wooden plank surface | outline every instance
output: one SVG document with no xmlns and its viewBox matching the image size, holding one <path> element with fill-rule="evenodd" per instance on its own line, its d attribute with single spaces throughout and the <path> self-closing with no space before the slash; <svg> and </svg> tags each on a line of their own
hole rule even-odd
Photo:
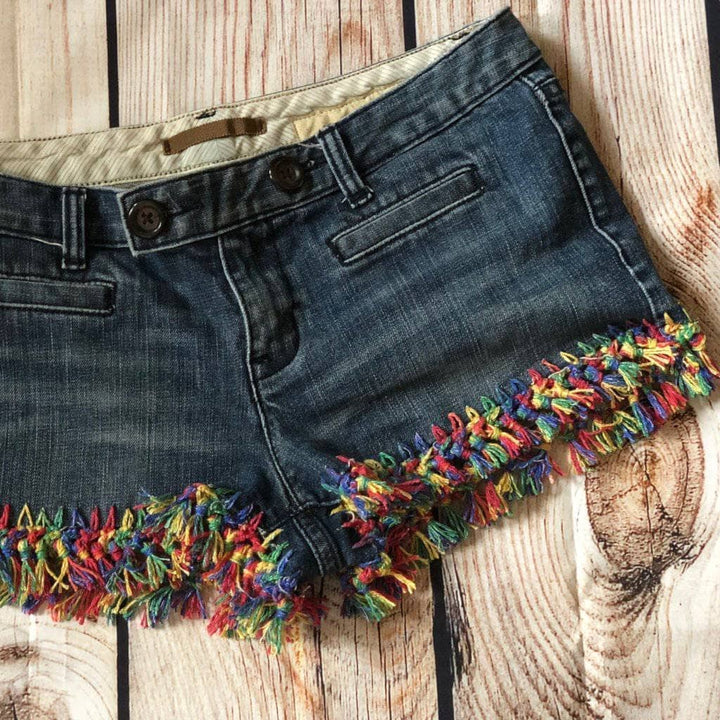
<svg viewBox="0 0 720 720">
<path fill-rule="evenodd" d="M 106 25 L 104 6 L 93 0 L 70 0 L 49 3 L 45 0 L 4 0 L 0 22 L 3 41 L 0 56 L 3 70 L 0 81 L 4 101 L 0 110 L 0 137 L 5 138 L 42 136 L 98 129 L 106 126 L 108 114 Z"/>
<path fill-rule="evenodd" d="M 117 0 L 120 104 L 120 124 L 129 124 L 153 121 L 199 108 L 226 103 L 315 81 L 351 70 L 404 51 L 400 0 L 369 4 L 356 0 L 314 2 L 297 0 L 290 5 L 270 2 L 258 4 L 250 0 L 231 2 L 202 2 L 200 10 L 195 0 L 161 0 L 151 3 L 142 3 L 135 0 Z"/>
<path fill-rule="evenodd" d="M 168 628 L 143 630 L 135 620 L 128 626 L 129 666 L 119 673 L 129 678 L 129 697 L 118 697 L 116 629 L 101 623 L 55 625 L 46 616 L 24 617 L 11 607 L 0 610 L 0 717 L 275 718 L 690 718 L 718 716 L 718 633 L 720 409 L 715 399 L 697 403 L 646 441 L 609 457 L 584 477 L 571 475 L 518 506 L 515 518 L 483 530 L 420 576 L 416 593 L 380 625 L 340 618 L 337 603 L 320 632 L 306 629 L 302 641 L 275 659 L 253 645 L 207 636 L 202 621 L 170 619 Z M 404 50 L 402 2 L 253 3 L 248 1 L 116 0 L 118 97 L 109 88 L 105 4 L 84 0 L 7 2 L 0 18 L 0 93 L 0 138 L 29 137 L 106 127 L 115 102 L 121 124 L 148 122 L 201 107 L 230 102 L 347 72 Z M 703 1 L 660 3 L 649 0 L 519 0 L 511 6 L 550 63 L 642 233 L 663 280 L 703 325 L 712 355 L 720 357 L 720 187 Z M 502 0 L 415 1 L 416 42 L 420 44 L 503 7 Z M 341 597 L 336 578 L 326 578 L 323 588 L 330 597 Z"/>
<path fill-rule="evenodd" d="M 4 607 L 0 611 L 0 718 L 10 720 L 57 718 L 115 718 L 117 709 L 116 636 L 113 628 L 105 623 L 55 623 L 45 613 L 30 617 L 20 616 L 16 609 Z"/>
</svg>

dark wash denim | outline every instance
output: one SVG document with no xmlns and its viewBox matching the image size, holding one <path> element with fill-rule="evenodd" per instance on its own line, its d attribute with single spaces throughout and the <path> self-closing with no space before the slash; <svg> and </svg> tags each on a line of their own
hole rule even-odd
<svg viewBox="0 0 720 720">
<path fill-rule="evenodd" d="M 305 140 L 225 165 L 127 186 L 57 186 L 9 175 L 0 178 L 0 500 L 15 507 L 81 509 L 133 506 L 141 488 L 152 494 L 178 493 L 194 481 L 235 488 L 265 512 L 264 529 L 282 528 L 295 551 L 292 562 L 308 575 L 328 572 L 372 557 L 371 548 L 353 549 L 339 513 L 328 513 L 338 500 L 321 486 L 326 466 L 340 469 L 336 454 L 363 459 L 390 451 L 471 404 L 547 359 L 560 364 L 560 351 L 577 352 L 577 343 L 628 319 L 660 322 L 665 312 L 683 321 L 682 309 L 660 280 L 637 229 L 547 62 L 508 7 L 482 25 L 455 31 L 460 42 L 411 78 Z M 135 201 L 149 198 L 163 203 L 171 214 L 167 229 L 152 240 L 131 233 L 126 214 Z M 294 194 L 277 187 L 267 175 L 271 159 L 290 153 L 307 169 L 307 184 Z"/>
</svg>

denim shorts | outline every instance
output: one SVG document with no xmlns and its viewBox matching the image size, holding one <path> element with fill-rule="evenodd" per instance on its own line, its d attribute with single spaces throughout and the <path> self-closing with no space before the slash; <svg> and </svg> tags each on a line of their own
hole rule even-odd
<svg viewBox="0 0 720 720">
<path fill-rule="evenodd" d="M 547 450 L 554 440 L 564 441 L 576 471 L 651 433 L 695 396 L 708 395 L 720 373 L 706 352 L 703 331 L 661 281 L 642 238 L 546 60 L 508 7 L 400 55 L 330 79 L 142 125 L 0 143 L 0 599 L 32 613 L 46 603 L 55 621 L 141 616 L 142 627 L 155 627 L 175 608 L 185 618 L 208 618 L 207 630 L 222 637 L 257 639 L 277 653 L 303 623 L 317 626 L 336 600 L 319 592 L 315 580 L 336 573 L 341 587 L 340 613 L 379 621 L 415 588 L 418 571 L 476 530 L 513 513 L 513 501 L 539 493 L 563 471 Z M 211 614 L 203 590 L 219 593 Z"/>
</svg>

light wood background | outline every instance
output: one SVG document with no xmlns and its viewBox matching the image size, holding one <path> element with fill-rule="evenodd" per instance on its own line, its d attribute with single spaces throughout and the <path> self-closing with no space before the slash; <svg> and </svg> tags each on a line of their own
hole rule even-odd
<svg viewBox="0 0 720 720">
<path fill-rule="evenodd" d="M 515 519 L 484 530 L 432 565 L 396 614 L 379 624 L 328 617 L 321 631 L 305 630 L 304 641 L 275 659 L 250 642 L 238 643 L 206 635 L 202 621 L 171 620 L 167 630 L 141 629 L 138 623 L 54 623 L 45 616 L 23 616 L 12 607 L 0 610 L 0 720 L 32 718 L 323 718 L 327 719 L 466 718 L 717 718 L 720 714 L 720 401 L 692 401 L 690 410 L 648 439 L 605 460 L 584 477 L 572 476 L 519 505 Z M 269 2 L 229 0 L 2 0 L 0 23 L 0 137 L 15 138 L 72 132 L 162 119 L 170 115 L 323 79 L 396 54 L 503 7 L 503 0 L 405 0 L 328 0 Z M 720 176 L 713 112 L 704 0 L 518 0 L 511 5 L 555 71 L 642 232 L 663 280 L 703 325 L 714 357 L 720 357 Z M 323 589 L 339 597 L 339 588 L 331 577 Z"/>
</svg>

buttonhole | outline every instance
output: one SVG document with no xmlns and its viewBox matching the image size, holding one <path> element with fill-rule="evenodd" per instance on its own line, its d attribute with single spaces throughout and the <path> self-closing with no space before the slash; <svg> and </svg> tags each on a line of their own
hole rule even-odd
<svg viewBox="0 0 720 720">
<path fill-rule="evenodd" d="M 195 116 L 195 119 L 203 119 L 214 116 L 216 112 L 216 109 L 210 109 L 212 110 L 207 110 Z"/>
</svg>

